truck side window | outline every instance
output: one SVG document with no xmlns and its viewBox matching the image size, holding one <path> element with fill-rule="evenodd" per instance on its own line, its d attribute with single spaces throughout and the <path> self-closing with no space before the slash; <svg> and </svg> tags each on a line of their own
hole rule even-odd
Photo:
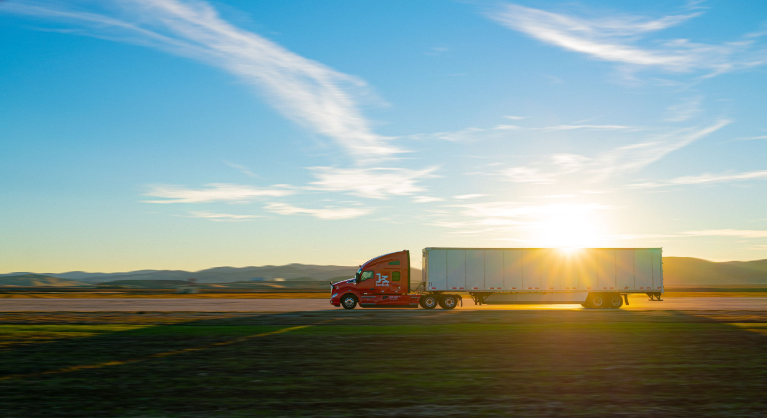
<svg viewBox="0 0 767 418">
<path fill-rule="evenodd" d="M 392 280 L 395 281 L 400 281 L 400 274 L 402 274 L 398 271 L 396 271 L 392 273 Z"/>
<path fill-rule="evenodd" d="M 361 275 L 361 281 L 367 280 L 368 279 L 372 279 L 374 276 L 374 272 L 372 271 L 363 271 Z"/>
</svg>

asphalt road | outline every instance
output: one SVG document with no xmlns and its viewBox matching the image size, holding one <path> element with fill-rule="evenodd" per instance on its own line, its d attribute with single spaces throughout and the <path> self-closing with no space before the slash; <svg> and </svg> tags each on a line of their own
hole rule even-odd
<svg viewBox="0 0 767 418">
<path fill-rule="evenodd" d="M 31 299 L 0 299 L 0 312 L 49 312 L 64 311 L 87 312 L 110 311 L 126 311 L 179 312 L 183 311 L 206 312 L 285 312 L 296 311 L 341 310 L 329 304 L 329 300 L 321 299 L 141 299 L 137 298 L 83 299 Z M 650 301 L 642 295 L 629 298 L 630 304 L 621 308 L 627 310 L 672 310 L 695 311 L 720 310 L 736 311 L 741 310 L 767 310 L 767 297 L 692 297 L 666 298 L 662 301 Z M 584 309 L 579 305 L 570 304 L 512 305 L 489 305 L 475 306 L 470 299 L 464 299 L 464 306 L 456 309 L 483 310 L 561 310 Z"/>
</svg>

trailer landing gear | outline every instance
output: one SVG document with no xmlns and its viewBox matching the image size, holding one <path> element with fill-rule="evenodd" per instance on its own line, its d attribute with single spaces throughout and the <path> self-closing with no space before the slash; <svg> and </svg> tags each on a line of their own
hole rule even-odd
<svg viewBox="0 0 767 418">
<path fill-rule="evenodd" d="M 488 293 L 472 292 L 474 293 L 470 293 L 470 295 L 474 301 L 475 305 L 482 305 L 486 299 L 486 298 L 493 294 L 492 293 Z"/>
<path fill-rule="evenodd" d="M 653 301 L 662 301 L 660 292 L 654 292 L 652 293 L 646 293 L 650 299 L 648 300 Z"/>
</svg>

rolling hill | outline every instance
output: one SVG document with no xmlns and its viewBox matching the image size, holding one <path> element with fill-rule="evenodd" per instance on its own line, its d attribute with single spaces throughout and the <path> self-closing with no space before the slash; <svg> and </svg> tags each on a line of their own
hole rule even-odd
<svg viewBox="0 0 767 418">
<path fill-rule="evenodd" d="M 131 272 L 111 273 L 98 273 L 72 272 L 56 274 L 50 273 L 43 274 L 44 276 L 77 281 L 92 284 L 110 282 L 118 280 L 181 280 L 186 281 L 190 278 L 196 278 L 198 283 L 225 283 L 255 281 L 272 281 L 276 279 L 291 280 L 315 280 L 324 282 L 340 280 L 353 277 L 358 268 L 357 266 L 329 266 L 294 264 L 280 266 L 242 267 L 219 267 L 193 272 L 178 270 L 143 270 Z M 412 268 L 413 281 L 421 281 L 421 270 Z M 0 275 L 0 278 L 25 274 L 32 273 L 14 273 L 10 275 Z"/>
<path fill-rule="evenodd" d="M 665 286 L 682 285 L 743 284 L 767 284 L 767 260 L 719 262 L 715 262 L 691 257 L 663 257 L 664 281 Z"/>
<path fill-rule="evenodd" d="M 0 286 L 29 287 L 68 287 L 87 286 L 87 283 L 76 281 L 63 279 L 46 275 L 34 274 L 24 274 L 0 276 Z"/>
<path fill-rule="evenodd" d="M 122 280 L 140 281 L 172 280 L 185 282 L 190 278 L 195 278 L 199 284 L 231 284 L 236 282 L 315 281 L 326 283 L 352 277 L 359 267 L 353 266 L 328 266 L 297 264 L 291 264 L 283 266 L 236 267 L 219 267 L 193 272 L 177 270 L 146 270 L 118 273 L 97 273 L 75 272 L 51 274 L 17 273 L 0 275 L 0 286 L 78 286 Z M 767 284 L 767 260 L 720 262 L 716 262 L 690 257 L 664 257 L 664 276 L 666 286 L 695 285 L 720 285 Z M 421 270 L 413 268 L 412 273 L 412 282 L 421 282 Z"/>
</svg>

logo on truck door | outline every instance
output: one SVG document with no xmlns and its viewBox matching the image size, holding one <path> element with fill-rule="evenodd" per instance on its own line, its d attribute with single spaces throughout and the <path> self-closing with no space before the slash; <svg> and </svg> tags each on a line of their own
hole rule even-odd
<svg viewBox="0 0 767 418">
<path fill-rule="evenodd" d="M 386 279 L 390 276 L 385 275 L 383 276 L 379 273 L 377 273 L 378 279 L 376 282 L 376 286 L 379 287 L 388 286 L 390 283 L 390 281 Z"/>
</svg>

